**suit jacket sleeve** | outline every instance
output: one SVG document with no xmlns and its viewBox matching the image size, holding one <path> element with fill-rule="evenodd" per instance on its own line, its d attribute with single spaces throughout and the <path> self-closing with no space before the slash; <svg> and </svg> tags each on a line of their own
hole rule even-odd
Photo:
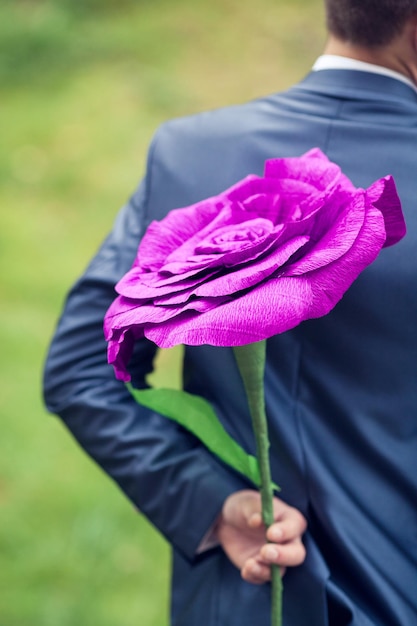
<svg viewBox="0 0 417 626">
<path fill-rule="evenodd" d="M 189 558 L 193 557 L 202 538 L 218 514 L 224 500 L 229 494 L 244 485 L 243 481 L 217 461 L 195 438 L 171 421 L 135 403 L 123 383 L 115 379 L 112 367 L 107 364 L 103 327 L 104 314 L 115 296 L 114 285 L 132 264 L 140 238 L 145 228 L 144 220 L 145 208 L 149 211 L 151 200 L 148 193 L 153 151 L 152 146 L 149 154 L 147 175 L 137 191 L 118 216 L 113 229 L 83 275 L 70 292 L 49 350 L 44 373 L 45 402 L 49 410 L 59 415 L 83 448 L 118 484 L 124 492 L 177 549 Z M 146 386 L 145 377 L 151 370 L 156 347 L 144 339 L 137 343 L 130 367 L 133 384 L 138 387 Z"/>
</svg>

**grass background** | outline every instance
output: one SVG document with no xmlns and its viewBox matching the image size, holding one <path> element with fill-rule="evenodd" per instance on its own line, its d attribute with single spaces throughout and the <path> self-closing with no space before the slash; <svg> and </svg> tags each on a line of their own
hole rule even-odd
<svg viewBox="0 0 417 626">
<path fill-rule="evenodd" d="M 134 189 L 141 176 L 149 140 L 158 125 L 167 118 L 243 101 L 284 88 L 305 75 L 324 43 L 323 14 L 320 0 L 2 0 L 0 7 L 0 254 L 1 262 L 0 295 L 0 412 L 2 427 L 0 442 L 0 626 L 167 626 L 169 551 L 163 540 L 73 442 L 59 421 L 45 412 L 41 398 L 41 373 L 45 352 L 66 291 L 85 266 L 110 227 L 118 209 Z M 172 377 L 174 354 L 162 352 L 155 380 L 178 384 Z"/>
</svg>

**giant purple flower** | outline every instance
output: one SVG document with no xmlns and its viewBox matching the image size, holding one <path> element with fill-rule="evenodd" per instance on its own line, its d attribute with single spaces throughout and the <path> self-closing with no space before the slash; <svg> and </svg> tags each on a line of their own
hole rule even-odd
<svg viewBox="0 0 417 626">
<path fill-rule="evenodd" d="M 151 222 L 140 244 L 134 265 L 115 287 L 119 295 L 110 307 L 105 317 L 105 335 L 108 342 L 108 357 L 120 379 L 129 380 L 127 366 L 135 339 L 145 336 L 161 347 L 170 347 L 181 343 L 191 345 L 239 346 L 262 340 L 295 327 L 304 320 L 325 315 L 333 308 L 360 273 L 375 259 L 382 248 L 394 244 L 405 235 L 405 226 L 400 203 L 392 177 L 388 176 L 377 181 L 366 190 L 358 188 L 317 148 L 298 158 L 273 159 L 266 162 L 264 177 L 250 175 L 223 193 L 188 207 L 171 211 L 163 220 Z"/>
</svg>

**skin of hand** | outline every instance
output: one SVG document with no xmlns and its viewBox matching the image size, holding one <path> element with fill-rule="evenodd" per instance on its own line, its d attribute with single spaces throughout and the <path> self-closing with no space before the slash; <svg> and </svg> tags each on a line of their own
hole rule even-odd
<svg viewBox="0 0 417 626">
<path fill-rule="evenodd" d="M 270 564 L 279 565 L 283 576 L 287 567 L 300 565 L 305 559 L 305 550 L 302 540 L 302 536 L 306 529 L 307 525 L 305 518 L 298 510 L 288 505 L 278 498 L 274 497 L 273 504 L 275 521 L 266 532 L 261 515 L 261 498 L 259 492 L 252 490 L 241 490 L 230 495 L 225 501 L 218 521 L 217 534 L 220 544 L 231 561 L 240 571 L 243 579 L 254 584 L 262 584 L 270 580 Z"/>
</svg>

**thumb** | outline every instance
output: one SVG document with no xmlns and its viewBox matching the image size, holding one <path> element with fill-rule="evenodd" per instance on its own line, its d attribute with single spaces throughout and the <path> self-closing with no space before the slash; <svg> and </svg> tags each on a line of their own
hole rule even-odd
<svg viewBox="0 0 417 626">
<path fill-rule="evenodd" d="M 248 517 L 247 522 L 248 526 L 253 529 L 259 528 L 263 525 L 263 521 L 262 516 L 260 512 L 254 512 Z"/>
<path fill-rule="evenodd" d="M 254 490 L 241 490 L 230 495 L 225 501 L 222 512 L 224 521 L 234 526 L 242 528 L 245 527 L 256 528 L 262 523 L 261 512 L 261 503 L 260 494 Z"/>
<path fill-rule="evenodd" d="M 263 525 L 261 506 L 261 497 L 258 491 L 251 490 L 241 491 L 241 512 L 249 528 L 258 528 Z"/>
</svg>

